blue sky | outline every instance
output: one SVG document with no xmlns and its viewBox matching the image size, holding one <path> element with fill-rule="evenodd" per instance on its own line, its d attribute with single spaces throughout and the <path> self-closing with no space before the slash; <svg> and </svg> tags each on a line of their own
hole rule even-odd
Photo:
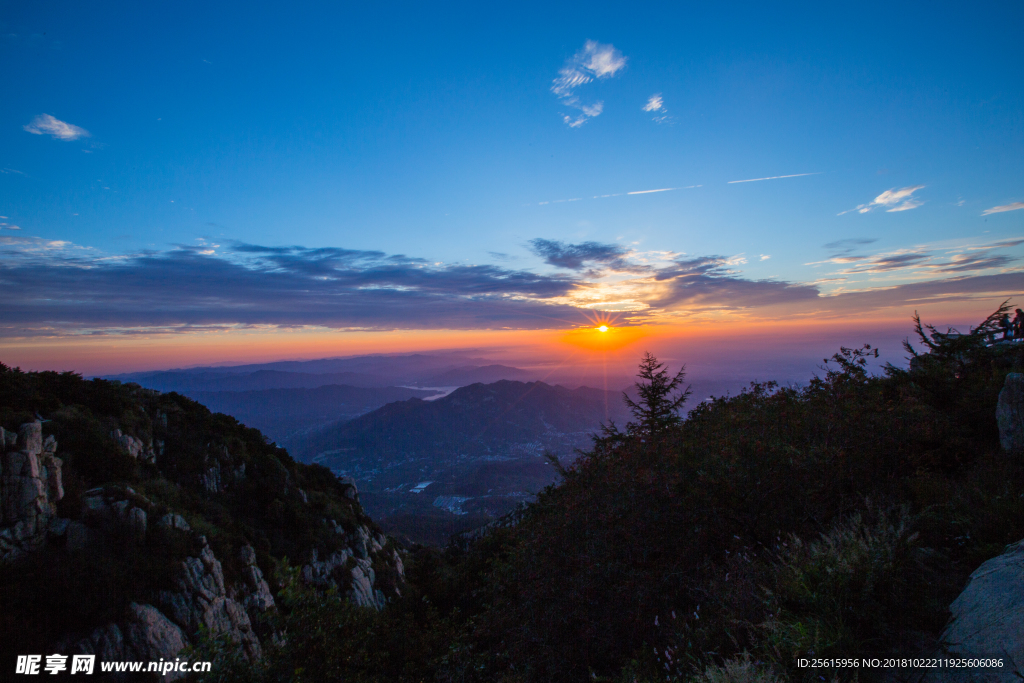
<svg viewBox="0 0 1024 683">
<path fill-rule="evenodd" d="M 4 106 L 0 110 L 0 279 L 18 295 L 3 308 L 5 336 L 244 325 L 462 328 L 564 326 L 585 320 L 574 312 L 596 309 L 625 312 L 623 322 L 672 322 L 710 311 L 776 310 L 775 315 L 902 315 L 931 301 L 985 302 L 1024 291 L 1024 150 L 1023 7 L 1020 3 L 824 5 L 611 4 L 399 4 L 119 3 L 4 3 L 0 16 Z"/>
</svg>

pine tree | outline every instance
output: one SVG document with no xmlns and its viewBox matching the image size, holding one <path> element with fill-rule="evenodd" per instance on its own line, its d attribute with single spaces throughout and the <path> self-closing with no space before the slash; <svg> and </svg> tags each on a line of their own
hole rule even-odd
<svg viewBox="0 0 1024 683">
<path fill-rule="evenodd" d="M 624 399 L 637 421 L 627 423 L 627 432 L 631 434 L 654 437 L 660 436 L 682 420 L 678 412 L 692 393 L 689 386 L 682 392 L 678 391 L 685 380 L 685 365 L 681 367 L 674 377 L 670 378 L 666 367 L 647 351 L 639 364 L 638 381 L 635 385 L 640 401 L 634 401 L 624 392 Z"/>
</svg>

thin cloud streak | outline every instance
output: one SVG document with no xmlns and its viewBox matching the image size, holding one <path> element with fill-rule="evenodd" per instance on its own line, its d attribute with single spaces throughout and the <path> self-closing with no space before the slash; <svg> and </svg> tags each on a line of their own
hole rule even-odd
<svg viewBox="0 0 1024 683">
<path fill-rule="evenodd" d="M 987 215 L 1024 209 L 1024 202 L 1015 202 L 1010 204 L 993 207 L 983 211 L 982 216 Z"/>
<path fill-rule="evenodd" d="M 751 179 L 728 181 L 727 184 L 732 184 L 763 181 L 769 180 L 789 178 L 809 176 L 821 174 L 821 172 L 816 172 L 814 173 L 808 173 L 785 175 Z"/>
<path fill-rule="evenodd" d="M 624 192 L 592 196 L 590 199 L 597 199 L 648 194 L 689 189 L 701 188 L 704 185 L 696 185 L 668 188 L 663 188 L 648 190 Z M 560 203 L 580 201 L 584 198 L 573 198 L 569 199 L 550 200 L 536 203 L 539 206 Z M 526 206 L 531 206 L 531 204 L 527 204 Z"/>
</svg>

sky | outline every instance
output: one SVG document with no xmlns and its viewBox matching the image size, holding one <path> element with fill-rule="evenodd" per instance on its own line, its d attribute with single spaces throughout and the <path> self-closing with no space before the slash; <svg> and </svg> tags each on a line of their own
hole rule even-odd
<svg viewBox="0 0 1024 683">
<path fill-rule="evenodd" d="M 781 350 L 828 329 L 828 341 L 906 335 L 914 311 L 938 325 L 975 325 L 1006 298 L 1020 306 L 1024 282 L 1024 43 L 1018 38 L 1024 10 L 1020 3 L 750 4 L 683 3 L 381 4 L 43 2 L 0 2 L 0 288 L 0 361 L 27 368 L 109 372 L 187 365 L 447 348 L 536 349 L 536 357 L 657 347 L 670 356 L 685 346 L 700 360 L 731 339 Z"/>
</svg>

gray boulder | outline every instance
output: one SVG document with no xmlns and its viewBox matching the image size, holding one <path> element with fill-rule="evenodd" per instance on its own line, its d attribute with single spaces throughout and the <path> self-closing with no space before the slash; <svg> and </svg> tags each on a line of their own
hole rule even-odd
<svg viewBox="0 0 1024 683">
<path fill-rule="evenodd" d="M 1002 659 L 1003 667 L 981 668 L 959 670 L 949 669 L 932 671 L 924 680 L 951 682 L 967 681 L 1018 682 L 1024 677 L 1024 540 L 1008 547 L 1003 554 L 984 563 L 973 573 L 966 588 L 950 606 L 951 619 L 940 639 L 940 646 L 945 656 L 952 657 Z"/>
</svg>

